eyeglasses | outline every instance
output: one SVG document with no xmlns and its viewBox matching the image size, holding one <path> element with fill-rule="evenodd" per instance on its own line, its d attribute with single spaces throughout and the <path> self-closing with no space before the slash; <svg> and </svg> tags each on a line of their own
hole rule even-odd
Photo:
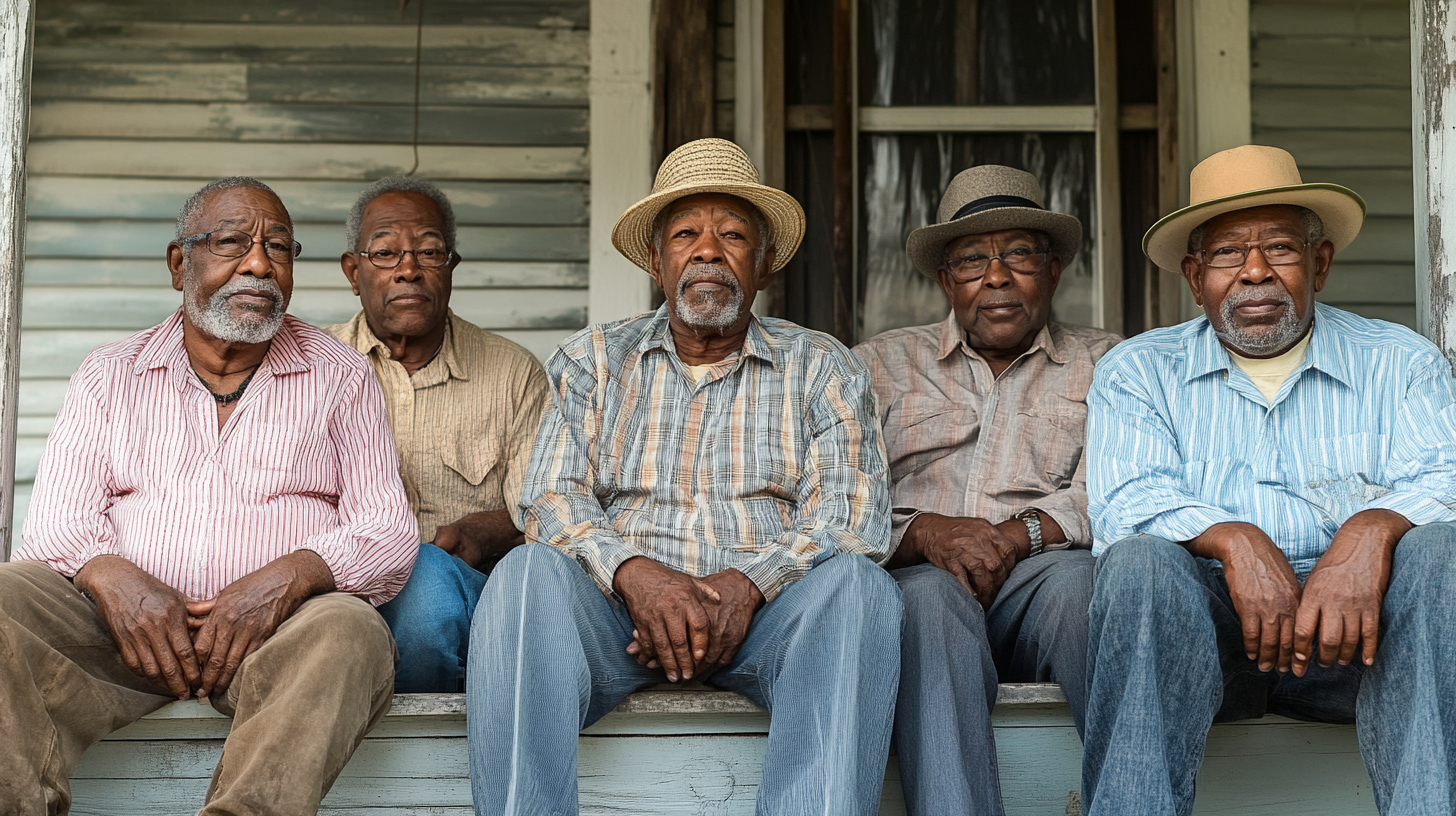
<svg viewBox="0 0 1456 816">
<path fill-rule="evenodd" d="M 1213 268 L 1241 268 L 1246 264 L 1249 252 L 1255 248 L 1259 249 L 1265 261 L 1271 265 L 1291 265 L 1303 262 L 1305 250 L 1309 247 L 1306 242 L 1290 239 L 1276 239 L 1266 242 L 1233 242 L 1220 244 L 1195 254 L 1202 262 Z"/>
<path fill-rule="evenodd" d="M 977 281 L 984 277 L 989 270 L 993 260 L 999 260 L 1008 269 L 1014 272 L 1025 274 L 1035 273 L 1042 270 L 1049 252 L 1037 252 L 1027 247 L 1016 247 L 992 256 L 976 254 L 950 259 L 946 264 L 953 279 L 959 283 L 968 283 Z"/>
<path fill-rule="evenodd" d="M 358 253 L 369 260 L 374 266 L 384 269 L 392 269 L 398 267 L 406 254 L 414 255 L 415 265 L 421 268 L 438 268 L 447 265 L 455 255 L 452 251 L 440 246 L 428 246 L 412 250 L 405 250 L 388 247 L 382 247 Z"/>
<path fill-rule="evenodd" d="M 186 246 L 205 241 L 208 251 L 217 256 L 227 258 L 236 258 L 245 256 L 249 253 L 256 242 L 250 233 L 238 230 L 226 229 L 184 237 L 179 243 Z M 302 248 L 300 243 L 288 236 L 267 236 L 262 241 L 266 256 L 273 262 L 291 264 L 293 260 L 301 254 Z"/>
</svg>

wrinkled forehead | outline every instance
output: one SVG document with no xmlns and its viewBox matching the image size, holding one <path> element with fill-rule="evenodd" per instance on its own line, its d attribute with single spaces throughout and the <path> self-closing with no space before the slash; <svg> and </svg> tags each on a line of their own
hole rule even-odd
<svg viewBox="0 0 1456 816">
<path fill-rule="evenodd" d="M 362 217 L 362 232 L 368 235 L 386 233 L 405 226 L 413 227 L 443 235 L 445 228 L 445 216 L 439 204 L 427 195 L 406 191 L 392 191 L 377 196 L 366 205 Z"/>
<path fill-rule="evenodd" d="M 669 222 L 691 217 L 700 217 L 715 210 L 727 216 L 751 225 L 756 208 L 749 202 L 737 196 L 720 193 L 699 193 L 676 200 L 666 209 L 666 216 Z"/>
<path fill-rule="evenodd" d="M 291 232 L 291 217 L 279 198 L 274 194 L 251 187 L 236 187 L 215 191 L 204 200 L 198 216 L 198 224 L 205 232 L 225 228 L 243 229 L 261 221 L 267 234 L 287 234 Z"/>
<path fill-rule="evenodd" d="M 1009 248 L 1019 245 L 1038 246 L 1049 240 L 1048 236 L 1041 231 L 1028 229 L 1012 229 L 966 235 L 951 241 L 946 248 L 949 253 L 958 254 L 971 250 L 988 250 L 994 247 Z"/>
<path fill-rule="evenodd" d="M 1300 208 L 1290 205 L 1272 205 L 1236 210 L 1222 214 L 1202 223 L 1198 229 L 1204 230 L 1202 244 L 1206 246 L 1215 241 L 1249 238 L 1270 235 L 1285 235 L 1293 237 L 1307 238 L 1306 230 Z"/>
</svg>

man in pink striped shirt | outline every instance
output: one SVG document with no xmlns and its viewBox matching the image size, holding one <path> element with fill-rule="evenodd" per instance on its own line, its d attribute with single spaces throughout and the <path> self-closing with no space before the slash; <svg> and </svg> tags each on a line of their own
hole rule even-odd
<svg viewBox="0 0 1456 816">
<path fill-rule="evenodd" d="M 183 307 L 162 324 L 91 353 L 74 376 L 41 464 L 16 563 L 0 565 L 0 799 L 24 814 L 66 812 L 70 773 L 87 747 L 111 731 L 173 700 L 202 695 L 235 720 L 202 814 L 312 814 L 364 734 L 387 711 L 393 682 L 393 643 L 372 605 L 391 599 L 408 577 L 416 550 L 415 526 L 399 476 L 382 395 L 367 361 L 321 331 L 286 315 L 298 247 L 289 214 L 272 190 L 254 179 L 235 177 L 212 182 L 187 201 L 166 254 L 174 288 L 183 292 Z"/>
</svg>

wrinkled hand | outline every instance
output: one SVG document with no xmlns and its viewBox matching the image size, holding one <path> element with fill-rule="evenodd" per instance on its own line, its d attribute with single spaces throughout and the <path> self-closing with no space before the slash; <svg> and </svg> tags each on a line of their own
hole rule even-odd
<svg viewBox="0 0 1456 816">
<path fill-rule="evenodd" d="M 195 650 L 203 672 L 197 687 L 199 695 L 220 696 L 225 693 L 243 660 L 260 646 L 310 596 L 334 589 L 332 573 L 315 552 L 300 550 L 275 560 L 229 585 L 211 601 L 187 602 L 187 613 L 201 623 L 196 627 Z"/>
<path fill-rule="evenodd" d="M 637 556 L 621 564 L 614 577 L 614 589 L 625 601 L 630 615 L 637 628 L 627 651 L 645 666 L 656 660 L 661 666 L 670 682 L 691 678 L 697 672 L 700 661 L 707 656 L 710 637 L 710 616 L 704 604 L 721 602 L 722 598 L 716 588 L 708 583 L 667 567 L 646 557 Z"/>
<path fill-rule="evenodd" d="M 510 550 L 524 543 L 524 534 L 516 529 L 507 509 L 469 514 L 451 524 L 440 527 L 437 531 L 433 544 L 452 555 L 460 558 L 473 568 L 487 572 Z"/>
<path fill-rule="evenodd" d="M 1193 541 L 1193 554 L 1220 559 L 1235 608 L 1240 618 L 1246 654 L 1250 660 L 1256 660 L 1262 672 L 1276 668 L 1281 672 L 1289 671 L 1294 655 L 1294 624 L 1301 597 L 1301 587 L 1287 558 L 1259 527 L 1243 522 L 1215 524 Z"/>
<path fill-rule="evenodd" d="M 166 688 L 180 699 L 187 699 L 202 676 L 187 624 L 187 613 L 184 596 L 120 556 L 99 556 L 88 563 L 75 575 L 75 587 L 90 593 L 126 664 L 133 672 Z"/>
<path fill-rule="evenodd" d="M 922 512 L 905 532 L 905 538 L 911 540 L 913 549 L 928 562 L 950 573 L 986 608 L 991 605 L 1017 562 L 1024 554 L 1013 539 L 995 525 L 983 519 L 971 517 L 952 517 Z"/>
<path fill-rule="evenodd" d="M 1336 661 L 1345 666 L 1353 660 L 1359 646 L 1364 665 L 1373 665 L 1378 641 L 1381 604 L 1389 584 L 1394 550 L 1400 539 L 1413 526 L 1403 516 L 1388 510 L 1368 510 L 1355 514 L 1343 524 L 1307 580 L 1295 620 L 1293 672 L 1299 676 L 1304 676 L 1312 657 L 1312 647 L 1317 633 L 1320 666 L 1328 667 Z"/>
<path fill-rule="evenodd" d="M 706 601 L 703 605 L 709 617 L 708 646 L 705 655 L 699 660 L 694 673 L 704 677 L 730 662 L 736 655 L 746 637 L 754 615 L 765 599 L 758 587 L 739 570 L 729 569 L 698 580 L 716 590 L 720 601 Z M 656 667 L 655 650 L 640 640 L 638 631 L 634 630 L 634 642 L 628 648 L 629 654 L 635 654 L 641 663 L 646 658 L 646 665 Z"/>
</svg>

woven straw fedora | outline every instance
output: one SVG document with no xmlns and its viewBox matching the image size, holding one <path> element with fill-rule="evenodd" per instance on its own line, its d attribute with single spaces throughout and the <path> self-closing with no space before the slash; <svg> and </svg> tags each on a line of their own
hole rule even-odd
<svg viewBox="0 0 1456 816">
<path fill-rule="evenodd" d="M 1285 150 L 1270 146 L 1247 145 L 1215 153 L 1197 165 L 1190 174 L 1190 205 L 1161 218 L 1146 233 L 1142 243 L 1145 255 L 1162 269 L 1178 272 L 1187 253 L 1188 236 L 1198 226 L 1217 216 L 1241 209 L 1278 204 L 1304 206 L 1319 215 L 1325 227 L 1326 239 L 1332 242 L 1337 252 L 1349 245 L 1360 232 L 1367 206 L 1357 193 L 1340 185 L 1328 183 L 1304 183 L 1293 157 Z"/>
<path fill-rule="evenodd" d="M 761 183 L 759 173 L 749 157 L 738 145 L 724 139 L 706 138 L 683 144 L 665 158 L 657 173 L 651 194 L 628 209 L 615 224 L 612 234 L 613 245 L 623 255 L 645 271 L 651 272 L 652 228 L 658 214 L 676 200 L 699 193 L 722 193 L 739 197 L 758 207 L 770 225 L 776 251 L 772 271 L 777 272 L 790 261 L 799 246 L 805 231 L 805 215 L 799 203 L 789 194 Z"/>
<path fill-rule="evenodd" d="M 1082 246 L 1082 226 L 1076 217 L 1046 210 L 1040 185 L 1031 173 L 1000 165 L 981 165 L 962 171 L 951 182 L 943 196 L 938 212 L 939 222 L 913 231 L 907 239 L 906 251 L 913 264 L 925 275 L 934 278 L 944 262 L 945 245 L 962 236 L 1011 229 L 1037 230 L 1050 235 L 1052 253 L 1059 255 L 1065 266 Z"/>
</svg>

